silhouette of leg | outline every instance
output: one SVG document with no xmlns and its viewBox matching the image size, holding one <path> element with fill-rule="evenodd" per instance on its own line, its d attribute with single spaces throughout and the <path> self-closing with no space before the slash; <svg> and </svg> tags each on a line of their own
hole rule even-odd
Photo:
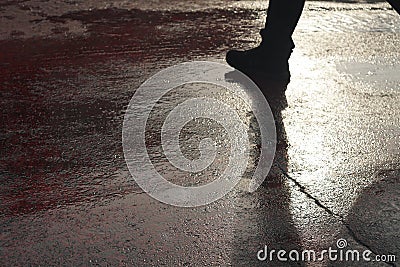
<svg viewBox="0 0 400 267">
<path fill-rule="evenodd" d="M 270 0 L 265 28 L 260 31 L 262 38 L 262 42 L 258 47 L 245 51 L 240 51 L 232 50 L 227 53 L 226 59 L 228 64 L 246 74 L 253 79 L 262 77 L 268 79 L 280 80 L 289 82 L 290 78 L 288 60 L 294 47 L 294 44 L 291 37 L 301 15 L 304 5 L 305 0 Z"/>
<path fill-rule="evenodd" d="M 267 15 L 266 23 L 265 28 L 261 30 L 263 41 L 266 40 L 265 44 L 267 47 L 269 42 L 271 47 L 276 44 L 276 46 L 286 46 L 289 42 L 291 47 L 293 43 L 291 37 L 300 18 L 304 6 L 305 0 L 270 0 Z"/>
</svg>

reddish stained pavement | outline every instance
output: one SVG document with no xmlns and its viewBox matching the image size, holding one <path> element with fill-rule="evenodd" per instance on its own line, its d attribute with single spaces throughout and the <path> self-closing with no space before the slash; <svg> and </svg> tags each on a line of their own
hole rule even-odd
<svg viewBox="0 0 400 267">
<path fill-rule="evenodd" d="M 385 4 L 311 3 L 295 36 L 297 48 L 291 63 L 293 78 L 287 92 L 288 108 L 283 111 L 282 120 L 288 141 L 278 149 L 279 173 L 254 195 L 237 192 L 208 207 L 183 210 L 163 205 L 149 198 L 131 181 L 124 162 L 121 144 L 121 130 L 124 111 L 136 88 L 150 76 L 165 67 L 180 62 L 197 59 L 221 60 L 229 47 L 247 47 L 255 44 L 257 30 L 262 24 L 263 4 L 259 2 L 210 2 L 209 9 L 195 5 L 196 1 L 182 3 L 178 1 L 144 8 L 108 7 L 101 2 L 70 4 L 64 11 L 54 10 L 39 1 L 8 1 L 0 5 L 4 25 L 0 42 L 1 142 L 0 155 L 0 248 L 0 265 L 89 265 L 93 264 L 126 265 L 215 265 L 258 266 L 255 254 L 264 244 L 287 249 L 315 248 L 319 250 L 335 243 L 338 238 L 346 238 L 352 247 L 399 255 L 398 233 L 399 137 L 398 81 L 399 51 L 398 21 Z M 8 21 L 14 22 L 16 29 L 8 30 Z M 335 263 L 323 262 L 315 265 L 328 266 Z M 15 10 L 21 10 L 27 14 L 27 19 Z M 32 24 L 32 28 L 26 27 L 25 18 Z"/>
</svg>

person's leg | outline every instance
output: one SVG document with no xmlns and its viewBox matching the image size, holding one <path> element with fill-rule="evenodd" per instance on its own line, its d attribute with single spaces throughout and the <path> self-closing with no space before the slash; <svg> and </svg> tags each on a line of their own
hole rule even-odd
<svg viewBox="0 0 400 267">
<path fill-rule="evenodd" d="M 305 0 L 270 0 L 265 28 L 260 31 L 262 38 L 262 42 L 258 47 L 245 51 L 239 51 L 233 50 L 228 52 L 226 58 L 227 63 L 233 67 L 243 72 L 252 78 L 256 75 L 279 80 L 285 80 L 289 81 L 290 77 L 288 61 L 294 45 L 291 37 L 303 10 Z"/>
<path fill-rule="evenodd" d="M 305 0 L 270 0 L 267 15 L 266 23 L 265 28 L 260 32 L 264 39 L 269 39 L 270 42 L 286 42 L 290 40 L 292 35 L 299 20 L 304 6 Z"/>
</svg>

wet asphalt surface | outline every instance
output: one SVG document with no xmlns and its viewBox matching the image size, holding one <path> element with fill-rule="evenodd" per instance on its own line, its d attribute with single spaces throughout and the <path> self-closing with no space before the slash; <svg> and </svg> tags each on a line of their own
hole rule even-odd
<svg viewBox="0 0 400 267">
<path fill-rule="evenodd" d="M 371 250 L 373 255 L 400 255 L 400 88 L 399 83 L 400 59 L 400 17 L 385 3 L 354 3 L 308 2 L 294 37 L 296 48 L 290 60 L 292 78 L 285 95 L 269 99 L 275 118 L 279 137 L 274 165 L 264 184 L 254 194 L 246 193 L 240 185 L 225 197 L 207 206 L 192 208 L 179 208 L 160 203 L 146 195 L 131 179 L 123 157 L 121 138 L 123 116 L 129 101 L 140 84 L 164 67 L 191 60 L 206 60 L 222 62 L 228 48 L 252 48 L 259 40 L 257 33 L 263 24 L 266 4 L 262 2 L 240 1 L 170 1 L 166 3 L 148 2 L 52 1 L 5 1 L 0 4 L 0 86 L 1 90 L 0 205 L 0 266 L 97 265 L 168 266 L 398 266 L 398 262 L 345 262 L 324 260 L 320 262 L 260 262 L 256 253 L 266 245 L 272 249 L 299 250 L 312 249 L 318 252 L 336 245 L 338 239 L 346 239 L 348 249 Z M 160 145 L 156 138 L 148 142 L 153 161 L 160 171 L 170 173 L 166 161 L 159 155 Z M 266 93 L 285 89 L 285 85 L 265 84 L 260 88 Z M 196 177 L 197 184 L 214 178 L 211 171 Z M 172 102 L 197 92 L 182 91 L 174 95 Z M 157 115 L 148 131 L 157 134 Z M 197 132 L 208 132 L 207 124 Z"/>
</svg>

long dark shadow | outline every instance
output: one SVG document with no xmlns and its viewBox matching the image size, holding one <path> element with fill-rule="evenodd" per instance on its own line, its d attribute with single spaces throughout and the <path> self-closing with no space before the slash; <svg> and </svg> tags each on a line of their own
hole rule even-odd
<svg viewBox="0 0 400 267">
<path fill-rule="evenodd" d="M 288 144 L 284 124 L 282 118 L 282 111 L 287 107 L 287 101 L 284 93 L 288 83 L 284 83 L 269 81 L 256 82 L 268 101 L 275 118 L 277 137 L 276 153 L 273 165 L 271 170 L 263 184 L 255 193 L 243 195 L 237 203 L 238 207 L 236 215 L 238 222 L 234 227 L 234 235 L 232 261 L 233 266 L 304 266 L 304 262 L 292 262 L 294 261 L 280 262 L 276 256 L 276 252 L 282 249 L 288 252 L 292 250 L 302 251 L 301 239 L 298 231 L 295 226 L 292 215 L 290 211 L 290 189 L 282 172 L 288 169 L 288 159 L 287 152 Z M 267 256 L 267 260 L 259 260 L 257 254 L 260 250 L 264 250 L 267 245 L 267 251 L 276 250 L 271 262 Z M 261 252 L 260 257 L 266 257 Z"/>
</svg>

